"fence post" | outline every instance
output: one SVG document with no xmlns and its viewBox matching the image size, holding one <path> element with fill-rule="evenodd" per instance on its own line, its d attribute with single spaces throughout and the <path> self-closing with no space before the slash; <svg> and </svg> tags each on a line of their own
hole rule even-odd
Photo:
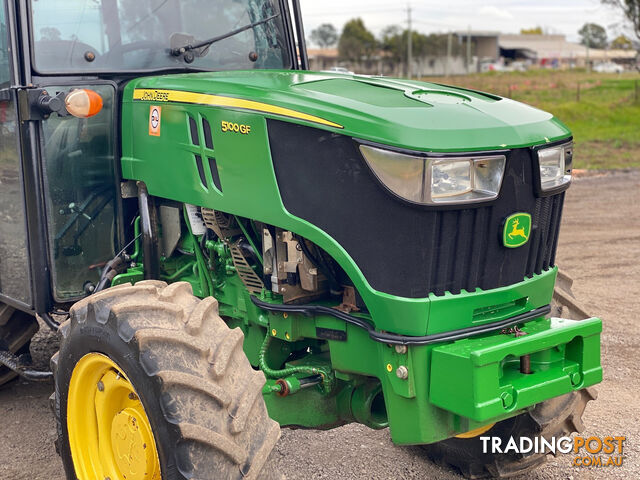
<svg viewBox="0 0 640 480">
<path fill-rule="evenodd" d="M 577 86 L 576 101 L 579 102 L 580 102 L 580 81 L 579 83 L 578 81 Z"/>
</svg>

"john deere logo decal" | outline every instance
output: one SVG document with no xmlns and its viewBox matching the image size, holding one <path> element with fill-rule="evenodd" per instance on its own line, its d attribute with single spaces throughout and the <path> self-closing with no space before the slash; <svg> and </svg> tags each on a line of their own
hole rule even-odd
<svg viewBox="0 0 640 480">
<path fill-rule="evenodd" d="M 516 248 L 526 244 L 529 239 L 531 231 L 531 215 L 527 213 L 517 213 L 510 216 L 505 220 L 503 236 L 503 243 L 506 248 Z"/>
</svg>

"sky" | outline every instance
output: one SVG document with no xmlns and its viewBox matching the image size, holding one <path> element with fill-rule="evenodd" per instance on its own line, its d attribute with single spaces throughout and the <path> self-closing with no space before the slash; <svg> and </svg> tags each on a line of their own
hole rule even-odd
<svg viewBox="0 0 640 480">
<path fill-rule="evenodd" d="M 579 37 L 577 32 L 584 23 L 597 23 L 606 28 L 611 39 L 626 31 L 620 12 L 601 4 L 600 0 L 449 0 L 445 1 L 427 0 L 412 0 L 408 1 L 386 0 L 300 0 L 304 19 L 307 37 L 314 28 L 323 23 L 332 23 L 340 31 L 345 22 L 354 17 L 361 17 L 367 27 L 377 35 L 388 25 L 407 25 L 407 6 L 411 4 L 414 28 L 423 33 L 432 33 L 463 30 L 493 30 L 505 33 L 519 33 L 520 29 L 540 26 L 549 33 L 565 34 L 570 41 L 578 41 Z"/>
</svg>

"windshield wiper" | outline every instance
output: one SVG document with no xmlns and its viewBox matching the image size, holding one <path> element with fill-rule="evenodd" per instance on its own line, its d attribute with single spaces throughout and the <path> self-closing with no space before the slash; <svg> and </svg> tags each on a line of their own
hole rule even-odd
<svg viewBox="0 0 640 480">
<path fill-rule="evenodd" d="M 191 51 L 210 46 L 215 43 L 236 35 L 245 31 L 266 23 L 280 16 L 280 12 L 271 16 L 253 23 L 243 26 L 229 32 L 195 44 L 189 44 L 179 47 L 170 49 L 170 54 L 173 56 L 179 56 Z"/>
</svg>

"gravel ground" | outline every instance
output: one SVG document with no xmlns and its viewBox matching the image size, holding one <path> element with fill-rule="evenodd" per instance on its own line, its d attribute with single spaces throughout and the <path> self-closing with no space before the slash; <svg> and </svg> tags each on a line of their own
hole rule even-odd
<svg viewBox="0 0 640 480">
<path fill-rule="evenodd" d="M 557 261 L 574 280 L 574 292 L 592 314 L 602 317 L 605 323 L 602 355 L 605 368 L 604 381 L 599 387 L 599 400 L 590 403 L 584 417 L 586 429 L 583 435 L 626 435 L 623 467 L 612 468 L 580 468 L 571 466 L 572 455 L 558 455 L 526 479 L 617 479 L 640 478 L 640 460 L 638 442 L 640 438 L 640 410 L 637 400 L 640 382 L 634 363 L 640 356 L 640 327 L 635 322 L 639 306 L 640 258 L 637 253 L 640 246 L 640 171 L 578 177 L 568 194 Z M 373 431 L 358 425 L 352 425 L 325 432 L 285 429 L 273 456 L 288 479 L 421 479 L 425 478 L 456 479 L 459 475 L 434 465 L 423 457 L 419 448 L 396 447 L 390 441 L 388 431 Z M 62 480 L 65 476 L 53 446 L 55 427 L 48 405 L 51 385 L 16 382 L 0 390 L 0 480 Z M 56 348 L 56 340 L 43 329 L 37 336 L 33 349 L 34 360 L 42 367 L 46 366 L 49 356 Z"/>
</svg>

